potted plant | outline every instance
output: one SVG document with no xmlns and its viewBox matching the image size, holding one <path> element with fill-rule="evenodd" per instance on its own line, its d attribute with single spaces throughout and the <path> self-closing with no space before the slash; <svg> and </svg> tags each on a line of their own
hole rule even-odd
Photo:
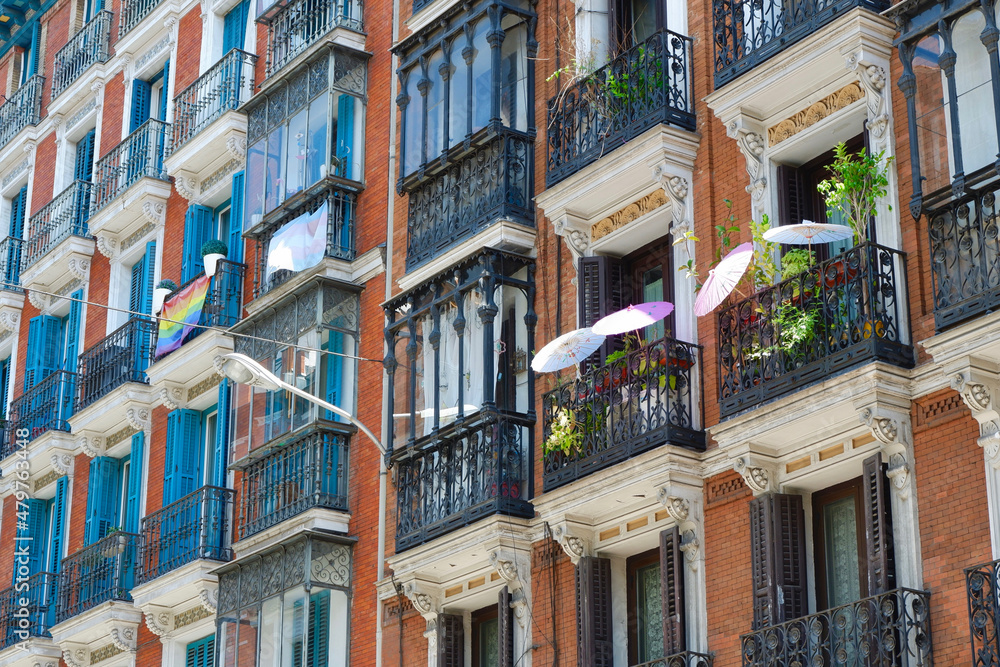
<svg viewBox="0 0 1000 667">
<path fill-rule="evenodd" d="M 558 453 L 568 456 L 580 453 L 582 449 L 583 437 L 581 426 L 577 420 L 574 412 L 568 408 L 560 408 L 556 413 L 550 425 L 550 433 L 542 444 L 542 453 L 543 457 Z"/>
<path fill-rule="evenodd" d="M 127 535 L 124 534 L 119 527 L 109 527 L 100 552 L 102 556 L 109 559 L 123 553 L 127 543 Z"/>
<path fill-rule="evenodd" d="M 201 253 L 203 260 L 206 275 L 213 276 L 216 270 L 217 262 L 221 259 L 227 258 L 228 252 L 228 246 L 223 242 L 217 239 L 212 239 L 204 243 L 201 248 Z"/>
<path fill-rule="evenodd" d="M 163 304 L 167 296 L 178 289 L 178 285 L 173 281 L 168 279 L 164 279 L 157 283 L 154 289 L 153 296 L 153 313 L 157 314 L 162 310 Z"/>
</svg>

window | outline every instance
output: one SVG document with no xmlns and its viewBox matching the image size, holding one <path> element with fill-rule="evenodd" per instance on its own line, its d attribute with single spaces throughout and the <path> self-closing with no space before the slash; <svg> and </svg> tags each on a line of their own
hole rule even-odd
<svg viewBox="0 0 1000 667">
<path fill-rule="evenodd" d="M 472 613 L 472 667 L 500 667 L 499 658 L 499 632 L 498 609 L 495 605 Z"/>
<path fill-rule="evenodd" d="M 215 667 L 215 634 L 209 636 L 191 643 L 187 644 L 185 652 L 185 667 Z"/>
<path fill-rule="evenodd" d="M 231 49 L 244 49 L 250 3 L 250 0 L 242 0 L 225 15 L 223 22 L 222 55 L 228 54 Z"/>
<path fill-rule="evenodd" d="M 204 455 L 204 428 L 201 412 L 188 409 L 178 409 L 168 413 L 166 447 L 164 466 L 163 501 L 164 507 L 181 499 L 201 486 Z"/>
<path fill-rule="evenodd" d="M 404 179 L 472 138 L 495 119 L 504 127 L 527 133 L 531 125 L 530 111 L 533 94 L 530 90 L 528 42 L 534 38 L 529 29 L 533 16 L 525 6 L 523 11 L 510 6 L 482 3 L 465 16 L 458 16 L 445 28 L 406 43 L 402 47 L 400 75 L 402 94 L 399 101 L 403 114 L 401 175 Z M 500 30 L 504 40 L 490 47 L 489 34 Z M 499 67 L 496 71 L 494 49 L 499 49 Z"/>
<path fill-rule="evenodd" d="M 227 566 L 220 571 L 218 619 L 219 667 L 272 667 L 285 666 L 318 667 L 343 664 L 347 662 L 348 588 L 351 577 L 351 549 L 348 545 L 307 537 L 266 551 L 243 562 Z"/>
<path fill-rule="evenodd" d="M 637 664 L 664 657 L 663 612 L 661 592 L 660 552 L 656 549 L 631 557 L 626 561 L 629 644 L 629 664 Z"/>
<path fill-rule="evenodd" d="M 4 281 L 3 288 L 9 288 L 20 284 L 20 274 L 22 250 L 24 234 L 24 224 L 27 207 L 27 185 L 23 185 L 16 195 L 9 200 L 10 212 L 8 223 L 7 237 L 0 246 L 0 260 L 3 264 L 3 270 L 0 274 L 0 280 Z"/>
<path fill-rule="evenodd" d="M 812 498 L 817 608 L 824 609 L 849 603 L 867 596 L 868 590 L 864 556 L 867 552 L 867 545 L 864 531 L 862 505 L 862 477 L 854 479 L 813 494 Z"/>
<path fill-rule="evenodd" d="M 122 492 L 127 479 L 123 472 L 127 472 L 129 457 L 122 459 L 103 456 L 91 459 L 89 469 L 85 534 L 84 541 L 86 545 L 93 544 L 107 535 L 113 529 L 118 530 L 122 529 Z"/>
<path fill-rule="evenodd" d="M 624 51 L 645 41 L 658 30 L 667 28 L 665 0 L 609 0 L 609 33 L 613 39 L 612 50 L 616 52 Z"/>
<path fill-rule="evenodd" d="M 284 84 L 263 95 L 256 96 L 248 109 L 248 145 L 245 190 L 245 222 L 251 227 L 288 198 L 307 190 L 323 179 L 334 176 L 360 182 L 363 177 L 363 129 L 366 62 L 339 50 L 329 50 L 322 57 L 290 73 Z"/>
</svg>

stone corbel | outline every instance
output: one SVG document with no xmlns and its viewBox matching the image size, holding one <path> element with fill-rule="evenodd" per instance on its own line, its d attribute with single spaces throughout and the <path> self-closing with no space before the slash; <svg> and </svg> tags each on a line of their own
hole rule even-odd
<svg viewBox="0 0 1000 667">
<path fill-rule="evenodd" d="M 91 263 L 89 258 L 72 257 L 68 261 L 68 269 L 72 275 L 84 282 L 88 281 L 89 271 Z"/>
<path fill-rule="evenodd" d="M 129 407 L 126 411 L 126 419 L 132 427 L 138 431 L 146 431 L 151 429 L 151 416 L 148 408 L 136 407 Z"/>
<path fill-rule="evenodd" d="M 106 233 L 100 233 L 96 235 L 96 246 L 98 251 L 108 259 L 114 259 L 118 252 L 120 246 L 118 237 L 114 235 Z"/>
<path fill-rule="evenodd" d="M 424 617 L 428 624 L 428 630 L 432 624 L 436 624 L 436 619 L 441 610 L 440 596 L 434 591 L 417 581 L 409 581 L 403 585 L 403 592 L 413 605 L 414 609 Z"/>
<path fill-rule="evenodd" d="M 558 542 L 572 562 L 574 566 L 578 564 L 580 559 L 590 555 L 590 544 L 588 539 L 584 537 L 574 530 L 567 523 L 562 523 L 554 527 L 553 532 L 553 539 Z"/>
<path fill-rule="evenodd" d="M 143 217 L 147 220 L 155 225 L 162 225 L 165 221 L 165 212 L 166 206 L 164 202 L 158 202 L 148 201 L 143 203 L 142 210 Z"/>
<path fill-rule="evenodd" d="M 197 178 L 189 172 L 181 170 L 174 175 L 174 185 L 177 192 L 192 204 L 196 204 L 200 203 L 198 195 L 199 189 L 199 183 Z"/>
<path fill-rule="evenodd" d="M 64 662 L 70 667 L 89 667 L 90 663 L 90 654 L 89 647 L 85 644 L 64 642 L 60 644 Z"/>
<path fill-rule="evenodd" d="M 103 79 L 98 78 L 92 82 L 90 87 L 91 91 L 99 95 L 104 90 L 105 83 Z"/>
<path fill-rule="evenodd" d="M 670 232 L 675 239 L 692 230 L 692 225 L 687 213 L 687 197 L 690 185 L 689 180 L 683 177 L 670 173 L 663 163 L 652 168 L 653 179 L 660 184 L 671 206 L 672 221 L 670 227 Z"/>
<path fill-rule="evenodd" d="M 767 170 L 765 164 L 764 155 L 766 147 L 765 130 L 763 125 L 742 116 L 727 124 L 727 135 L 736 140 L 738 148 L 745 158 L 746 168 L 749 178 L 749 184 L 745 189 L 751 196 L 755 213 L 759 210 L 763 210 L 765 196 L 767 189 Z"/>
<path fill-rule="evenodd" d="M 186 392 L 182 385 L 172 382 L 166 381 L 160 391 L 160 399 L 163 405 L 172 411 L 186 407 L 187 403 L 185 399 Z"/>
<path fill-rule="evenodd" d="M 867 109 L 868 131 L 873 153 L 891 150 L 889 143 L 891 122 L 891 112 L 887 79 L 887 69 L 888 63 L 862 51 L 857 51 L 845 55 L 845 65 L 848 70 L 857 72 L 860 83 L 864 90 Z"/>
<path fill-rule="evenodd" d="M 733 465 L 733 469 L 742 476 L 746 484 L 756 496 L 776 489 L 776 474 L 774 468 L 755 460 L 748 454 L 736 459 Z"/>
<path fill-rule="evenodd" d="M 507 552 L 504 550 L 498 549 L 493 551 L 489 554 L 490 564 L 500 576 L 511 592 L 521 589 L 522 582 L 516 558 L 513 554 Z"/>
<path fill-rule="evenodd" d="M 28 299 L 31 304 L 40 311 L 44 312 L 49 308 L 51 301 L 51 297 L 36 290 L 30 289 L 26 291 Z"/>
<path fill-rule="evenodd" d="M 81 449 L 88 457 L 95 458 L 104 454 L 106 450 L 106 442 L 104 437 L 93 433 L 85 431 L 78 436 L 78 444 Z"/>
<path fill-rule="evenodd" d="M 217 613 L 218 597 L 218 590 L 217 586 L 210 586 L 199 589 L 199 599 L 203 608 L 213 614 Z"/>
<path fill-rule="evenodd" d="M 20 315 L 20 311 L 12 308 L 2 308 L 0 311 L 0 329 L 12 332 L 17 332 L 19 327 Z"/>
<path fill-rule="evenodd" d="M 685 557 L 685 561 L 692 570 L 696 570 L 700 553 L 700 539 L 702 518 L 701 507 L 701 498 L 702 490 L 699 485 L 672 482 L 660 487 L 657 491 L 658 499 L 677 526 L 681 536 L 681 543 L 680 548 Z"/>
<path fill-rule="evenodd" d="M 912 439 L 910 431 L 909 415 L 901 410 L 886 409 L 879 406 L 863 408 L 859 413 L 859 420 L 869 428 L 874 438 L 879 442 L 889 464 L 887 475 L 891 480 L 894 493 L 903 501 L 909 497 L 912 476 L 909 464 Z"/>
<path fill-rule="evenodd" d="M 1000 396 L 1000 382 L 995 374 L 970 367 L 951 376 L 951 387 L 958 392 L 980 426 L 980 436 L 976 443 L 983 449 L 987 462 L 995 469 L 1000 470 L 1000 405 L 996 405 L 996 397 Z"/>
<path fill-rule="evenodd" d="M 73 477 L 75 458 L 71 454 L 54 452 L 50 456 L 50 461 L 54 470 L 61 475 Z"/>
<path fill-rule="evenodd" d="M 231 136 L 226 139 L 226 147 L 227 151 L 233 159 L 242 162 L 246 158 L 247 142 L 245 137 Z"/>
<path fill-rule="evenodd" d="M 168 608 L 154 605 L 147 605 L 143 610 L 145 622 L 150 631 L 160 637 L 166 636 L 173 628 L 174 615 L 173 610 Z"/>
<path fill-rule="evenodd" d="M 112 619 L 108 621 L 109 629 L 109 636 L 113 644 L 122 651 L 133 653 L 136 651 L 137 643 L 137 628 L 135 624 L 116 619 Z"/>
<path fill-rule="evenodd" d="M 575 267 L 580 257 L 585 256 L 590 248 L 591 232 L 590 226 L 581 218 L 569 213 L 565 213 L 553 221 L 555 233 L 565 239 L 573 257 Z"/>
</svg>

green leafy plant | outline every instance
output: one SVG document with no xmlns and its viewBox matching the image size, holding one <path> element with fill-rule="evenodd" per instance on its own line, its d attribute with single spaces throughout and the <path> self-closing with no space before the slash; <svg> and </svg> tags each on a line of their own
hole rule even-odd
<svg viewBox="0 0 1000 667">
<path fill-rule="evenodd" d="M 822 327 L 821 314 L 821 304 L 815 301 L 804 305 L 790 301 L 779 305 L 772 323 L 777 334 L 778 339 L 774 344 L 766 346 L 760 346 L 758 341 L 746 356 L 751 360 L 758 360 L 766 358 L 779 351 L 794 356 L 805 346 L 811 343 L 819 334 Z"/>
<path fill-rule="evenodd" d="M 831 173 L 831 177 L 820 182 L 816 188 L 824 197 L 829 212 L 834 213 L 838 211 L 843 213 L 853 232 L 855 245 L 867 241 L 868 222 L 875 214 L 878 200 L 886 195 L 888 186 L 888 175 L 892 157 L 886 158 L 884 150 L 872 156 L 864 148 L 856 154 L 849 154 L 843 141 L 834 148 L 834 163 L 828 168 Z"/>
<path fill-rule="evenodd" d="M 804 249 L 794 249 L 785 253 L 781 260 L 781 276 L 782 280 L 787 280 L 807 271 L 815 263 L 815 252 Z"/>
<path fill-rule="evenodd" d="M 224 256 L 228 256 L 228 246 L 223 241 L 216 239 L 211 239 L 204 243 L 201 248 L 201 256 L 203 257 L 210 254 L 220 254 Z"/>
<path fill-rule="evenodd" d="M 624 105 L 639 104 L 645 104 L 655 99 L 657 94 L 664 86 L 664 75 L 661 59 L 651 50 L 640 44 L 637 50 L 636 58 L 617 74 L 612 72 L 608 74 L 604 86 L 605 90 L 610 97 Z"/>
<path fill-rule="evenodd" d="M 542 445 L 542 455 L 547 456 L 559 452 L 567 456 L 580 453 L 582 449 L 583 439 L 582 425 L 577 421 L 575 413 L 567 408 L 559 409 L 550 425 L 550 433 Z"/>
<path fill-rule="evenodd" d="M 165 279 L 160 281 L 156 284 L 156 288 L 161 289 L 168 289 L 172 291 L 176 291 L 178 289 L 178 285 L 173 281 L 169 279 Z"/>
<path fill-rule="evenodd" d="M 775 257 L 778 244 L 765 239 L 763 234 L 771 228 L 769 218 L 765 213 L 760 221 L 750 221 L 750 227 L 754 249 L 752 263 L 749 270 L 755 290 L 774 284 L 778 273 Z"/>
</svg>

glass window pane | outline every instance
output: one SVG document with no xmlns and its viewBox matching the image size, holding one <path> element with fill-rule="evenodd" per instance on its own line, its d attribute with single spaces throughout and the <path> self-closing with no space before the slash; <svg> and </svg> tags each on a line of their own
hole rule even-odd
<svg viewBox="0 0 1000 667">
<path fill-rule="evenodd" d="M 476 648 L 478 653 L 480 667 L 498 667 L 499 651 L 498 621 L 495 617 L 491 619 L 482 621 L 479 625 L 479 644 Z"/>
<path fill-rule="evenodd" d="M 653 564 L 638 570 L 636 574 L 636 598 L 638 606 L 637 614 L 638 626 L 638 645 L 639 661 L 644 662 L 663 657 L 664 646 L 663 639 L 661 576 L 659 564 Z"/>
<path fill-rule="evenodd" d="M 251 402 L 252 388 L 248 385 L 232 383 L 232 414 L 230 422 L 231 428 L 230 463 L 234 462 L 244 457 L 249 452 L 252 420 L 251 411 Z"/>
<path fill-rule="evenodd" d="M 522 131 L 527 131 L 527 77 L 526 28 L 523 22 L 515 27 L 505 28 L 505 35 L 501 51 L 501 121 L 505 126 Z M 510 19 L 516 18 L 510 15 Z"/>
<path fill-rule="evenodd" d="M 452 72 L 450 82 L 449 111 L 449 148 L 463 141 L 468 133 L 469 109 L 469 83 L 470 69 L 462 53 L 468 43 L 463 35 L 456 39 L 452 47 L 451 58 Z"/>
<path fill-rule="evenodd" d="M 656 267 L 643 272 L 642 279 L 643 301 L 646 302 L 664 300 L 663 273 L 662 267 Z M 665 323 L 663 319 L 646 328 L 643 335 L 646 341 L 651 341 L 659 339 L 665 335 Z"/>
<path fill-rule="evenodd" d="M 417 412 L 416 433 L 418 437 L 429 434 L 433 426 L 434 420 L 434 410 L 435 384 L 433 372 L 434 368 L 434 347 L 426 340 L 433 329 L 433 322 L 429 314 L 418 318 L 416 322 L 417 344 L 417 350 L 414 368 L 417 383 L 416 392 L 416 408 Z"/>
<path fill-rule="evenodd" d="M 247 160 L 245 188 L 245 223 L 248 229 L 261 221 L 264 210 L 264 182 L 266 139 L 262 139 L 249 148 L 247 155 Z"/>
<path fill-rule="evenodd" d="M 444 98 L 445 82 L 441 76 L 440 68 L 445 63 L 442 51 L 438 51 L 429 59 L 427 74 L 429 84 L 426 94 L 427 116 L 426 151 L 427 161 L 434 160 L 440 153 L 444 145 Z"/>
<path fill-rule="evenodd" d="M 289 139 L 286 148 L 286 178 L 285 197 L 291 196 L 304 189 L 305 183 L 306 158 L 308 153 L 307 136 L 307 110 L 303 109 L 293 116 L 289 124 L 288 135 Z"/>
<path fill-rule="evenodd" d="M 992 83 L 988 53 L 980 40 L 980 35 L 985 27 L 985 19 L 979 11 L 971 11 L 960 18 L 955 24 L 952 37 L 956 56 L 955 77 L 958 99 L 958 109 L 964 174 L 970 174 L 995 162 L 997 158 L 996 112 L 994 108 Z"/>
<path fill-rule="evenodd" d="M 283 605 L 282 660 L 282 667 L 301 667 L 304 663 L 305 638 L 306 598 L 304 589 L 300 586 L 285 592 Z"/>
<path fill-rule="evenodd" d="M 492 78 L 490 49 L 487 39 L 487 33 L 489 29 L 489 21 L 483 18 L 475 25 L 473 40 L 474 59 L 472 68 L 473 84 L 472 108 L 473 124 L 473 132 L 483 128 L 488 124 L 491 114 L 492 92 Z"/>
<path fill-rule="evenodd" d="M 318 389 L 318 352 L 296 348 L 293 385 L 317 397 L 323 398 Z M 307 424 L 315 419 L 316 408 L 314 404 L 300 397 L 295 397 L 292 428 L 296 429 Z M 313 331 L 301 338 L 299 344 L 311 348 L 319 348 L 319 337 L 317 332 Z"/>
<path fill-rule="evenodd" d="M 364 106 L 360 98 L 345 93 L 341 93 L 336 96 L 334 124 L 335 140 L 333 150 L 337 167 L 336 172 L 341 177 L 361 181 L 363 165 L 364 143 L 362 131 L 363 126 L 362 117 Z"/>
<path fill-rule="evenodd" d="M 220 647 L 219 652 L 219 667 L 237 667 L 236 654 L 238 624 L 235 618 L 220 618 L 219 626 L 218 641 Z"/>
<path fill-rule="evenodd" d="M 257 656 L 258 628 L 258 608 L 241 609 L 239 616 L 239 632 L 237 652 L 237 665 L 255 665 Z"/>
<path fill-rule="evenodd" d="M 949 125 L 944 76 L 938 65 L 938 60 L 942 49 L 941 38 L 935 35 L 925 38 L 917 44 L 912 64 L 914 74 L 916 78 L 916 118 L 921 164 L 921 174 L 926 180 L 923 185 L 924 193 L 929 193 L 949 185 L 953 171 L 950 158 L 952 153 L 949 138 Z"/>
<path fill-rule="evenodd" d="M 826 575 L 828 604 L 832 607 L 853 602 L 861 598 L 860 585 L 858 541 L 855 496 L 850 496 L 828 504 L 823 509 L 824 515 L 826 562 Z"/>
<path fill-rule="evenodd" d="M 280 664 L 281 620 L 281 597 L 273 597 L 264 601 L 262 605 L 260 624 L 260 638 L 259 661 L 257 667 L 276 667 Z"/>
<path fill-rule="evenodd" d="M 442 305 L 440 312 L 440 328 L 441 336 L 439 345 L 440 351 L 438 404 L 441 411 L 441 426 L 451 423 L 458 413 L 459 388 L 462 380 L 459 376 L 459 340 L 454 324 L 459 311 L 453 301 Z"/>
<path fill-rule="evenodd" d="M 284 146 L 286 130 L 286 125 L 280 125 L 270 132 L 268 138 L 266 162 L 266 181 L 265 214 L 283 201 L 284 191 Z"/>
<path fill-rule="evenodd" d="M 329 113 L 328 106 L 330 98 L 326 95 L 321 95 L 310 103 L 309 108 L 308 131 L 308 148 L 306 172 L 306 185 L 312 185 L 327 175 L 328 162 L 326 153 L 327 149 L 327 129 L 329 121 Z"/>
<path fill-rule="evenodd" d="M 422 116 L 422 104 L 423 100 L 417 88 L 418 81 L 421 76 L 418 68 L 412 68 L 407 79 L 405 92 L 409 99 L 404 116 L 405 139 L 403 160 L 404 176 L 412 173 L 419 167 L 422 158 L 421 147 L 423 139 Z"/>
<path fill-rule="evenodd" d="M 395 442 L 405 442 L 411 436 L 410 429 L 410 415 L 412 407 L 411 381 L 412 375 L 406 349 L 409 342 L 409 337 L 405 335 L 406 331 L 404 326 L 403 332 L 397 333 L 394 344 L 394 354 L 397 365 L 394 375 L 393 400 L 393 437 Z"/>
</svg>

